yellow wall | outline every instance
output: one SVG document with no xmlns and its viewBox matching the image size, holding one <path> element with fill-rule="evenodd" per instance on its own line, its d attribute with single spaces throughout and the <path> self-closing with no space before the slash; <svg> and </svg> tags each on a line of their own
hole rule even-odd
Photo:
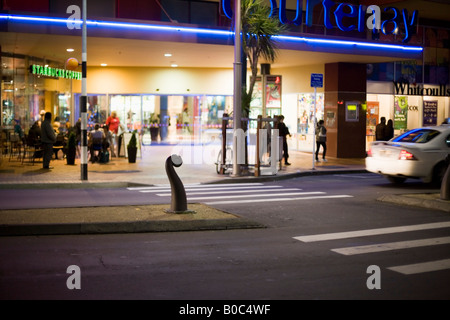
<svg viewBox="0 0 450 320">
<path fill-rule="evenodd" d="M 103 94 L 109 93 L 114 94 L 200 94 L 231 95 L 233 92 L 233 69 L 170 68 L 158 68 L 116 67 L 92 67 L 87 69 L 87 88 L 88 94 L 92 93 Z M 81 81 L 74 81 L 74 92 L 81 92 Z"/>
<path fill-rule="evenodd" d="M 286 94 L 305 93 L 314 92 L 314 88 L 310 86 L 311 73 L 319 73 L 324 74 L 324 64 L 319 65 L 297 66 L 298 67 L 282 68 L 278 69 L 274 68 L 271 70 L 271 74 L 278 75 L 282 75 L 282 93 Z M 317 92 L 323 92 L 323 88 L 317 88 Z M 325 83 L 325 76 L 324 81 Z"/>
<path fill-rule="evenodd" d="M 193 68 L 171 68 L 129 67 L 90 67 L 87 71 L 87 88 L 88 94 L 186 94 L 198 94 L 229 95 L 233 95 L 233 69 Z M 324 65 L 314 65 L 310 66 L 303 66 L 288 68 L 272 69 L 270 73 L 283 76 L 283 94 L 287 94 L 313 92 L 314 89 L 310 87 L 310 77 L 311 73 L 324 73 Z M 73 92 L 81 93 L 81 81 L 77 80 L 73 80 Z M 318 88 L 317 92 L 322 92 L 324 88 Z"/>
</svg>

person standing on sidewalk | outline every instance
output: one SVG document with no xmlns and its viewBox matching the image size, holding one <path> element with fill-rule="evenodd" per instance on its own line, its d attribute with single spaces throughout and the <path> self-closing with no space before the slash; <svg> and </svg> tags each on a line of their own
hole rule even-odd
<svg viewBox="0 0 450 320">
<path fill-rule="evenodd" d="M 389 119 L 385 128 L 385 133 L 384 137 L 385 141 L 388 141 L 393 138 L 394 134 L 393 122 L 392 119 Z"/>
<path fill-rule="evenodd" d="M 380 123 L 376 125 L 376 134 L 375 132 L 376 140 L 379 141 L 384 141 L 386 140 L 385 136 L 386 126 L 386 119 L 385 117 L 381 117 L 380 119 Z"/>
<path fill-rule="evenodd" d="M 318 157 L 319 153 L 319 149 L 321 145 L 323 150 L 322 153 L 322 158 L 324 162 L 327 162 L 326 157 L 327 146 L 326 143 L 327 140 L 326 137 L 327 130 L 324 125 L 324 120 L 320 120 L 317 125 L 315 133 L 316 135 L 316 149 L 315 158 L 316 162 L 320 162 Z"/>
<path fill-rule="evenodd" d="M 285 125 L 284 121 L 284 117 L 285 116 L 281 115 L 278 118 L 279 122 L 278 124 L 279 134 L 282 138 L 283 144 L 283 157 L 285 161 L 284 162 L 285 165 L 291 165 L 288 161 L 289 155 L 288 153 L 287 136 L 291 136 L 291 135 L 287 126 Z"/>
<path fill-rule="evenodd" d="M 49 165 L 52 158 L 53 152 L 53 145 L 56 141 L 56 135 L 51 122 L 52 114 L 49 112 L 45 112 L 44 120 L 41 125 L 41 141 L 43 148 L 43 169 L 53 169 Z"/>
<path fill-rule="evenodd" d="M 112 151 L 112 156 L 118 155 L 117 156 L 118 158 L 119 154 L 119 135 L 118 133 L 120 124 L 120 120 L 117 116 L 117 115 L 116 111 L 112 111 L 110 116 L 108 117 L 106 121 L 106 125 L 108 125 L 109 129 L 113 135 L 114 140 L 114 144 L 109 147 Z"/>
</svg>

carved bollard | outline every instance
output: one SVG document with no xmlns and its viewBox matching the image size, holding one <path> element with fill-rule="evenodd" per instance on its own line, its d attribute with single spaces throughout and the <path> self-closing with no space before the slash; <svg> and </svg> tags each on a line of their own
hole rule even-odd
<svg viewBox="0 0 450 320">
<path fill-rule="evenodd" d="M 176 172 L 174 167 L 180 167 L 182 164 L 182 160 L 181 156 L 174 154 L 166 159 L 165 166 L 166 172 L 168 176 L 171 187 L 171 210 L 165 210 L 166 212 L 175 213 L 195 213 L 195 211 L 187 210 L 187 199 L 185 190 L 182 182 Z"/>
</svg>

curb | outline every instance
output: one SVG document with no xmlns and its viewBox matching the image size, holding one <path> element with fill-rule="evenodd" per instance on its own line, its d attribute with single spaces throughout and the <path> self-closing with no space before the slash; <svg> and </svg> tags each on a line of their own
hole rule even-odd
<svg viewBox="0 0 450 320">
<path fill-rule="evenodd" d="M 277 176 L 264 176 L 256 177 L 252 176 L 242 177 L 231 177 L 220 180 L 216 180 L 204 183 L 207 184 L 221 184 L 233 182 L 235 183 L 252 182 L 258 181 L 259 182 L 265 182 L 285 180 L 292 179 L 300 177 L 309 176 L 314 176 L 336 174 L 345 174 L 364 173 L 368 173 L 368 171 L 364 169 L 346 169 L 344 170 L 316 170 L 318 171 L 313 170 L 305 171 L 301 172 L 289 173 Z"/>
<path fill-rule="evenodd" d="M 249 220 L 238 218 L 232 219 L 219 219 L 191 221 L 140 221 L 114 222 L 90 223 L 71 223 L 49 224 L 19 225 L 0 225 L 0 236 L 24 236 L 47 235 L 75 235 L 90 234 L 137 233 L 176 232 L 195 231 L 218 230 L 267 228 L 263 225 Z"/>
<path fill-rule="evenodd" d="M 433 196 L 437 199 L 430 199 L 424 198 L 419 195 L 409 194 L 411 195 L 386 195 L 381 197 L 377 199 L 379 201 L 392 203 L 401 205 L 405 205 L 425 208 L 438 210 L 446 212 L 450 212 L 450 201 L 444 200 L 439 199 L 439 194 L 437 193 L 435 194 L 429 194 L 429 196 Z"/>
<path fill-rule="evenodd" d="M 71 182 L 48 182 L 12 183 L 0 183 L 0 189 L 64 189 L 87 188 L 120 188 L 146 186 L 152 186 L 153 184 L 138 183 L 126 181 L 114 181 L 94 182 L 87 181 Z M 314 176 L 336 174 L 368 173 L 368 171 L 364 169 L 343 169 L 339 170 L 311 170 L 271 176 L 261 176 L 257 177 L 253 176 L 231 177 L 225 177 L 219 180 L 214 180 L 200 183 L 204 184 L 217 184 L 234 183 L 257 182 L 266 182 L 286 180 L 306 176 Z"/>
<path fill-rule="evenodd" d="M 189 231 L 220 230 L 266 228 L 264 225 L 234 214 L 198 203 L 192 203 L 190 207 L 194 210 L 188 214 L 167 212 L 167 205 L 136 205 L 104 207 L 81 207 L 41 209 L 6 210 L 1 213 L 0 220 L 0 236 L 25 236 L 48 235 L 71 235 L 94 234 L 129 233 L 168 232 Z"/>
<path fill-rule="evenodd" d="M 148 184 L 128 182 L 124 181 L 112 182 L 98 182 L 82 181 L 77 182 L 52 182 L 44 183 L 46 182 L 26 183 L 0 183 L 0 189 L 61 189 L 94 188 L 124 188 L 131 187 L 148 186 Z"/>
</svg>

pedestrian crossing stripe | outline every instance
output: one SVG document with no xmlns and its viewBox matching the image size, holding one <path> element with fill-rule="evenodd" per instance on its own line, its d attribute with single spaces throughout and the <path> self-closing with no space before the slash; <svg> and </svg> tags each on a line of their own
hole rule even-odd
<svg viewBox="0 0 450 320">
<path fill-rule="evenodd" d="M 443 270 L 450 269 L 450 259 L 439 260 L 433 261 L 414 264 L 399 266 L 388 267 L 387 269 L 406 275 L 409 275 Z"/>
<path fill-rule="evenodd" d="M 304 242 L 315 242 L 331 240 L 338 240 L 352 238 L 386 234 L 435 229 L 442 228 L 446 228 L 450 227 L 450 221 L 448 222 L 443 222 L 423 224 L 394 227 L 373 229 L 345 232 L 320 234 L 305 236 L 294 237 L 294 239 Z M 424 239 L 386 243 L 382 243 L 371 245 L 347 247 L 343 248 L 331 249 L 331 251 L 344 255 L 350 255 L 365 254 L 388 251 L 437 245 L 450 244 L 450 237 L 441 237 L 437 238 Z M 413 264 L 408 265 L 387 267 L 389 270 L 400 273 L 405 275 L 409 275 L 450 269 L 450 259 L 439 260 Z"/>
<path fill-rule="evenodd" d="M 201 187 L 185 186 L 185 191 L 197 191 L 218 190 L 229 190 L 230 188 L 231 187 L 221 187 L 217 186 L 211 187 Z M 256 190 L 274 188 L 281 188 L 281 186 L 237 186 L 232 188 L 234 190 L 246 190 L 244 189 Z M 161 188 L 139 190 L 139 192 L 145 193 L 158 192 L 162 192 L 166 191 L 171 190 L 170 187 L 163 187 L 165 188 L 159 187 Z"/>
<path fill-rule="evenodd" d="M 403 232 L 424 230 L 450 227 L 450 221 L 448 222 L 443 222 L 413 225 L 394 227 L 383 228 L 344 232 L 322 234 L 303 236 L 299 236 L 293 238 L 303 242 L 311 242 L 333 240 L 360 237 L 378 235 Z"/>
<path fill-rule="evenodd" d="M 346 247 L 346 248 L 331 249 L 331 251 L 344 255 L 351 255 L 364 254 L 378 252 L 405 249 L 444 244 L 450 244 L 450 237 L 441 237 L 439 238 L 423 239 L 407 241 L 403 241 L 361 246 Z"/>
<path fill-rule="evenodd" d="M 247 186 L 261 186 L 264 184 L 262 183 L 240 183 L 218 184 L 203 184 L 197 183 L 199 184 L 187 184 L 183 186 L 186 188 L 205 188 L 224 187 L 228 187 Z M 170 189 L 170 185 L 165 184 L 163 185 L 144 186 L 140 187 L 128 187 L 127 190 L 134 191 L 145 190 L 166 189 Z M 278 186 L 273 186 L 276 187 L 280 187 Z"/>
<path fill-rule="evenodd" d="M 255 191 L 253 190 L 245 190 L 239 189 L 241 190 L 233 191 L 235 190 L 227 191 L 216 191 L 196 192 L 186 192 L 187 197 L 188 196 L 193 195 L 198 195 L 217 194 L 225 194 L 238 193 L 236 192 L 243 193 L 250 193 Z M 279 189 L 258 189 L 258 193 L 265 192 L 270 192 L 279 191 Z M 283 191 L 300 191 L 303 189 L 295 188 L 285 188 L 287 189 L 283 189 Z M 167 196 L 171 196 L 171 193 L 162 193 L 158 194 L 155 194 L 162 197 Z M 193 189 L 192 191 L 198 191 L 194 189 Z M 214 190 L 216 189 L 211 189 Z"/>
<path fill-rule="evenodd" d="M 295 192 L 303 190 L 299 188 L 285 188 L 279 185 L 265 185 L 262 183 L 232 183 L 228 184 L 194 184 L 184 185 L 187 201 L 206 201 L 205 205 L 230 204 L 236 204 L 236 199 L 239 199 L 239 204 L 246 203 L 278 202 L 283 201 L 307 200 L 320 199 L 332 199 L 354 197 L 349 195 L 326 195 L 326 192 L 317 191 L 305 192 Z M 164 197 L 172 196 L 172 191 L 170 185 L 154 185 L 156 186 L 136 187 L 130 187 L 126 190 L 137 191 L 143 193 L 152 193 L 157 196 Z"/>
<path fill-rule="evenodd" d="M 271 198 L 259 199 L 243 200 L 239 200 L 239 204 L 246 203 L 251 203 L 258 202 L 256 203 L 267 202 L 277 202 L 286 201 L 303 200 L 324 199 L 330 199 L 343 198 L 354 197 L 350 195 L 324 195 L 322 196 L 308 196 L 304 197 L 284 198 Z M 237 202 L 234 200 L 225 200 L 223 201 L 205 202 L 206 205 L 227 204 L 234 204 Z"/>
<path fill-rule="evenodd" d="M 273 197 L 287 196 L 294 195 L 307 195 L 320 194 L 324 194 L 324 192 L 296 192 L 292 193 L 275 193 L 270 195 Z M 267 197 L 267 195 L 265 194 L 254 194 L 250 195 L 240 195 L 228 196 L 225 198 L 230 199 L 246 198 L 253 197 Z M 188 201 L 193 201 L 209 199 L 221 199 L 225 197 L 221 196 L 209 196 L 207 197 L 195 197 L 187 198 Z"/>
</svg>

